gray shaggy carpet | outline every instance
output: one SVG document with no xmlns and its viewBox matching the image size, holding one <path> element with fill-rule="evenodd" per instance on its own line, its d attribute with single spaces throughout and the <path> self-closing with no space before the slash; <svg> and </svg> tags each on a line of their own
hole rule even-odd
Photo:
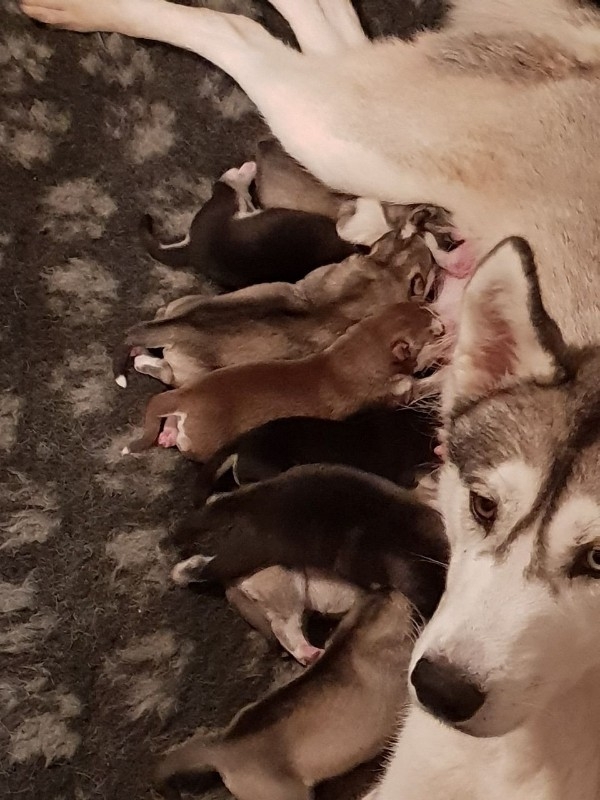
<svg viewBox="0 0 600 800">
<path fill-rule="evenodd" d="M 150 315 L 162 302 L 204 287 L 193 275 L 154 264 L 138 245 L 136 231 L 140 213 L 148 211 L 162 221 L 164 233 L 181 234 L 218 174 L 248 158 L 265 130 L 251 103 L 225 75 L 193 55 L 158 44 L 132 41 L 116 35 L 80 35 L 44 29 L 21 16 L 14 0 L 3 0 L 0 12 L 0 187 L 1 305 L 0 468 L 2 472 L 0 531 L 0 783 L 2 796 L 23 800 L 135 800 L 152 797 L 147 778 L 153 755 L 196 729 L 224 724 L 236 710 L 273 684 L 289 677 L 290 669 L 217 597 L 199 596 L 168 585 L 168 560 L 158 542 L 188 507 L 193 472 L 177 453 L 156 450 L 143 459 L 124 459 L 118 454 L 140 417 L 143 400 L 157 388 L 149 378 L 136 377 L 125 393 L 112 382 L 109 353 L 127 325 Z M 365 0 L 360 8 L 369 31 L 376 35 L 405 32 L 436 21 L 440 5 L 432 0 Z M 261 0 L 212 0 L 211 7 L 251 14 L 285 37 L 290 34 L 275 12 Z M 338 783 L 322 796 L 349 798 L 352 792 Z M 218 784 L 208 797 L 228 796 Z"/>
</svg>

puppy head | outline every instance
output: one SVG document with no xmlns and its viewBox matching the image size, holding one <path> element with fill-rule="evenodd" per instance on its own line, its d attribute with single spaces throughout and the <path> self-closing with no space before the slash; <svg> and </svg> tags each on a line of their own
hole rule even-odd
<svg viewBox="0 0 600 800">
<path fill-rule="evenodd" d="M 437 359 L 439 348 L 444 332 L 444 326 L 425 304 L 418 305 L 405 303 L 390 307 L 390 346 L 393 359 L 402 368 L 398 370 L 402 374 L 414 374 L 434 365 Z"/>
</svg>

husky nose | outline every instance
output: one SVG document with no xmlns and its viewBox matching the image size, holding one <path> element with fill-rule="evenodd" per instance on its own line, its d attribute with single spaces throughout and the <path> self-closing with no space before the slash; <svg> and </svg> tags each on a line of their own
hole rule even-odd
<svg viewBox="0 0 600 800">
<path fill-rule="evenodd" d="M 475 683 L 471 677 L 444 659 L 432 660 L 424 656 L 416 664 L 411 675 L 411 681 L 415 689 L 419 701 L 423 707 L 442 720 L 454 724 L 464 722 L 473 717 L 483 704 L 485 699 L 485 694 Z"/>
</svg>

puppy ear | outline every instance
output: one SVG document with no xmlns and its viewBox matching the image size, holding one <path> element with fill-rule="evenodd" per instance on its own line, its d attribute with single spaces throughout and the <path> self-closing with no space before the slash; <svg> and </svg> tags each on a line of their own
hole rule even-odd
<svg viewBox="0 0 600 800">
<path fill-rule="evenodd" d="M 457 341 L 443 396 L 443 410 L 448 416 L 457 413 L 464 407 L 497 391 L 523 381 L 533 381 L 540 384 L 549 385 L 564 380 L 567 349 L 557 326 L 546 312 L 542 303 L 534 258 L 530 247 L 525 240 L 515 237 L 503 241 L 479 265 L 465 291 L 459 319 Z"/>
<path fill-rule="evenodd" d="M 409 344 L 406 340 L 400 339 L 393 343 L 392 348 L 392 354 L 395 360 L 402 362 L 408 358 L 410 354 L 410 349 Z"/>
<path fill-rule="evenodd" d="M 400 339 L 392 344 L 391 352 L 393 358 L 401 367 L 399 373 L 408 375 L 412 375 L 416 367 L 416 359 L 411 354 L 410 344 L 406 340 Z"/>
</svg>

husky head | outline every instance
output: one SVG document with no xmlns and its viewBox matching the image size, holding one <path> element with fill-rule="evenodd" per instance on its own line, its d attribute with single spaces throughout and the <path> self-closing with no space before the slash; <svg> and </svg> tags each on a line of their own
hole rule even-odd
<svg viewBox="0 0 600 800">
<path fill-rule="evenodd" d="M 479 267 L 465 292 L 452 374 L 443 399 L 447 456 L 440 478 L 440 499 L 451 547 L 447 589 L 436 614 L 417 643 L 411 667 L 411 689 L 417 704 L 464 732 L 480 737 L 502 735 L 516 728 L 597 670 L 600 677 L 600 414 L 600 347 L 576 352 L 568 351 L 556 326 L 543 309 L 532 253 L 525 241 L 510 238 L 495 249 Z"/>
</svg>

